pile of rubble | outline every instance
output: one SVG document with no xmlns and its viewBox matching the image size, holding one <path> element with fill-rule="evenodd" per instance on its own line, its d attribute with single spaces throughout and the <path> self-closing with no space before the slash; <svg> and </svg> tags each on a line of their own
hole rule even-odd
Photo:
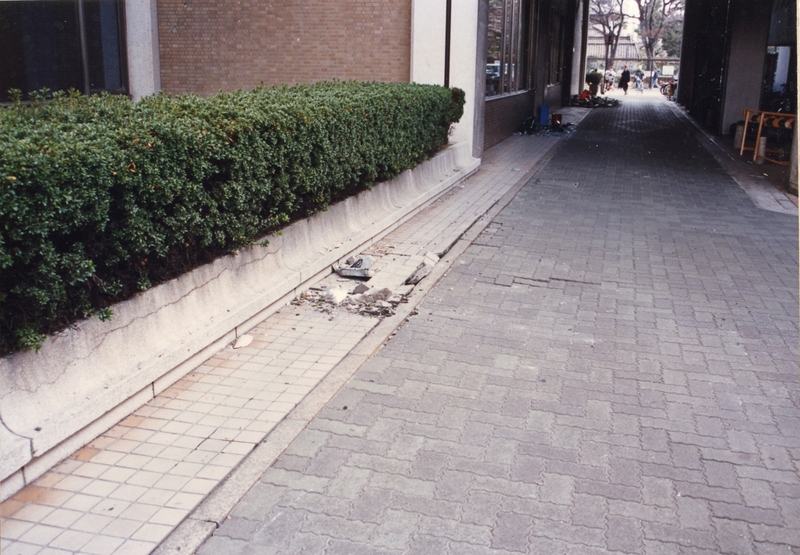
<svg viewBox="0 0 800 555">
<path fill-rule="evenodd" d="M 588 97 L 583 98 L 578 95 L 572 95 L 570 101 L 570 106 L 586 107 L 590 108 L 603 107 L 615 107 L 619 105 L 619 99 L 595 95 L 591 95 Z"/>
<path fill-rule="evenodd" d="M 352 313 L 362 314 L 366 316 L 385 317 L 394 315 L 397 305 L 406 301 L 406 295 L 399 295 L 386 288 L 372 292 L 365 285 L 360 284 L 351 289 L 345 284 L 338 284 L 311 288 L 293 300 L 290 304 L 297 305 L 309 304 L 319 311 L 331 314 L 337 309 L 342 309 Z"/>
<path fill-rule="evenodd" d="M 310 288 L 291 301 L 292 306 L 309 305 L 315 309 L 330 315 L 339 309 L 360 315 L 383 318 L 394 315 L 397 306 L 407 301 L 407 297 L 415 285 L 428 275 L 440 258 L 435 254 L 427 252 L 413 272 L 402 280 L 387 287 L 386 280 L 371 288 L 369 283 L 377 274 L 375 257 L 368 255 L 348 258 L 343 264 L 336 264 L 332 267 L 334 274 L 319 285 Z"/>
</svg>

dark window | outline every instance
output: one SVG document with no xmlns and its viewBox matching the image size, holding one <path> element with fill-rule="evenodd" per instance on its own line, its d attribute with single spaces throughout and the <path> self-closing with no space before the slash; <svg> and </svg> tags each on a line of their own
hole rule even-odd
<svg viewBox="0 0 800 555">
<path fill-rule="evenodd" d="M 8 101 L 10 88 L 20 89 L 25 97 L 29 92 L 44 88 L 54 91 L 73 88 L 87 94 L 105 90 L 117 93 L 125 93 L 126 89 L 123 24 L 122 19 L 122 0 L 24 0 L 20 1 L 0 1 L 0 100 Z"/>
<path fill-rule="evenodd" d="M 551 9 L 550 14 L 549 51 L 549 65 L 548 84 L 554 84 L 560 82 L 563 76 L 564 52 L 565 18 L 556 11 Z"/>
<path fill-rule="evenodd" d="M 123 80 L 120 23 L 119 3 L 114 0 L 96 0 L 91 2 L 84 2 L 84 17 L 86 21 L 86 38 L 88 61 L 88 79 L 91 92 L 103 90 L 120 91 L 124 89 Z"/>
<path fill-rule="evenodd" d="M 487 45 L 486 82 L 486 96 L 493 96 L 522 91 L 528 88 L 527 78 L 528 54 L 529 2 L 525 0 L 490 0 Z"/>
</svg>

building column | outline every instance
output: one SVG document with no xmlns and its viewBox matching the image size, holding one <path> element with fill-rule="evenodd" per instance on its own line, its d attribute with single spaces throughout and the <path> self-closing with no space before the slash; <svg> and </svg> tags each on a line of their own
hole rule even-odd
<svg viewBox="0 0 800 555">
<path fill-rule="evenodd" d="M 798 129 L 795 123 L 793 138 L 793 142 L 791 150 L 791 155 L 790 171 L 787 177 L 786 185 L 790 192 L 796 195 L 798 194 Z"/>
<path fill-rule="evenodd" d="M 728 52 L 720 128 L 716 132 L 727 135 L 730 125 L 742 119 L 743 109 L 759 109 L 762 90 L 762 80 L 770 26 L 771 6 L 745 0 L 739 0 L 732 4 L 730 32 L 730 47 Z"/>
<path fill-rule="evenodd" d="M 451 19 L 449 74 L 449 86 L 463 89 L 466 94 L 466 102 L 461 120 L 455 125 L 451 142 L 467 142 L 472 149 L 476 99 L 476 77 L 475 56 L 478 39 L 478 3 L 470 0 L 452 0 Z M 447 0 L 412 0 L 411 56 L 411 71 L 410 80 L 415 83 L 445 85 L 445 65 L 447 6 Z"/>
<path fill-rule="evenodd" d="M 128 78 L 130 95 L 133 100 L 138 100 L 145 96 L 157 93 L 161 89 L 157 12 L 157 0 L 125 0 L 126 44 L 128 68 Z"/>
<path fill-rule="evenodd" d="M 579 94 L 583 89 L 585 61 L 584 51 L 585 51 L 584 15 L 585 8 L 589 8 L 587 0 L 577 0 L 577 5 L 575 15 L 573 38 L 571 75 L 570 94 Z"/>
<path fill-rule="evenodd" d="M 476 158 L 482 158 L 485 129 L 486 97 L 486 73 L 488 30 L 488 0 L 478 0 L 478 6 L 475 63 L 475 95 L 472 156 Z"/>
</svg>

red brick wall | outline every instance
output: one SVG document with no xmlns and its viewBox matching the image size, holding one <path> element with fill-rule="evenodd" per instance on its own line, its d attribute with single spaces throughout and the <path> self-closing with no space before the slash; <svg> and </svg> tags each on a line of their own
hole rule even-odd
<svg viewBox="0 0 800 555">
<path fill-rule="evenodd" d="M 487 101 L 485 109 L 484 138 L 483 149 L 487 149 L 497 144 L 510 136 L 519 129 L 523 121 L 528 117 L 534 115 L 534 96 L 532 90 L 522 94 L 494 98 Z"/>
<path fill-rule="evenodd" d="M 258 85 L 308 83 L 336 78 L 342 80 L 409 81 L 410 71 L 411 0 L 158 0 L 158 17 L 162 89 L 171 93 L 191 92 L 206 95 L 223 90 L 248 89 Z"/>
</svg>

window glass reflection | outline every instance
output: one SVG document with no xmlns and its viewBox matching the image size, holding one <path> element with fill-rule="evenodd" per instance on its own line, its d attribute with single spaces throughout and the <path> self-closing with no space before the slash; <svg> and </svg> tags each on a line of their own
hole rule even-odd
<svg viewBox="0 0 800 555">
<path fill-rule="evenodd" d="M 0 1 L 0 101 L 10 101 L 9 88 L 21 89 L 24 99 L 32 91 L 46 88 L 52 91 L 75 89 L 88 94 L 105 90 L 121 93 L 126 92 L 123 47 L 124 41 L 121 17 L 122 0 L 25 0 L 21 1 Z"/>
</svg>

